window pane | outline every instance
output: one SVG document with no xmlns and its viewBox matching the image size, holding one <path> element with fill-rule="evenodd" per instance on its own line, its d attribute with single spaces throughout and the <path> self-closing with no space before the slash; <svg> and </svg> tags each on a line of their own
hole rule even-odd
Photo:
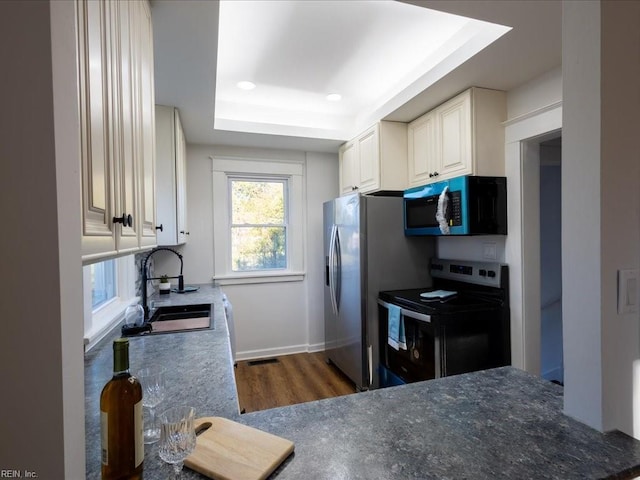
<svg viewBox="0 0 640 480">
<path fill-rule="evenodd" d="M 287 267 L 286 254 L 286 227 L 232 227 L 231 235 L 232 251 L 232 271 L 244 271 L 268 269 L 283 269 Z"/>
<path fill-rule="evenodd" d="M 92 308 L 94 310 L 101 305 L 107 302 L 116 296 L 116 289 L 115 260 L 110 260 L 99 263 L 90 265 L 92 292 Z"/>
<path fill-rule="evenodd" d="M 231 180 L 231 195 L 232 213 L 231 224 L 236 225 L 248 224 L 275 225 L 283 225 L 285 221 L 285 194 L 285 182 L 281 180 L 275 181 L 262 180 L 258 181 L 240 180 Z"/>
</svg>

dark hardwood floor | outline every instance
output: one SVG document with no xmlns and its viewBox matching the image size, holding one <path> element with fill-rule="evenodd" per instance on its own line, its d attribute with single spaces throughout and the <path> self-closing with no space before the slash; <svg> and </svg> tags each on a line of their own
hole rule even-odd
<svg viewBox="0 0 640 480">
<path fill-rule="evenodd" d="M 240 410 L 247 413 L 272 408 L 355 393 L 355 385 L 334 366 L 325 362 L 324 352 L 289 355 L 253 361 L 239 361 L 235 370 L 236 381 L 240 406 Z"/>
</svg>

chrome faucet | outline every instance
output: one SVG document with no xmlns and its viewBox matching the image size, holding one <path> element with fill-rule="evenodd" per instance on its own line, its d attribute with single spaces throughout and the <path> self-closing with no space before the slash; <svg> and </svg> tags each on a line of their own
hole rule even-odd
<svg viewBox="0 0 640 480">
<path fill-rule="evenodd" d="M 176 276 L 166 277 L 169 278 L 178 278 L 178 291 L 184 291 L 183 268 L 183 259 L 182 255 L 173 249 L 165 247 L 159 247 L 152 250 L 145 258 L 142 263 L 141 269 L 142 285 L 142 301 L 141 301 L 144 311 L 144 321 L 146 322 L 149 318 L 149 313 L 150 309 L 147 305 L 147 282 L 151 280 L 158 280 L 162 277 L 148 277 L 147 263 L 151 256 L 157 252 L 165 250 L 174 253 L 180 260 L 180 273 Z"/>
</svg>

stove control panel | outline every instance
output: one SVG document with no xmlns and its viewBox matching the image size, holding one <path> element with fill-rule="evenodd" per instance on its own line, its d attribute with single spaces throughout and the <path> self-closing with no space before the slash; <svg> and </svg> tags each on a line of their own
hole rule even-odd
<svg viewBox="0 0 640 480">
<path fill-rule="evenodd" d="M 463 261 L 443 259 L 432 259 L 431 264 L 431 275 L 434 277 L 500 288 L 503 286 L 503 281 L 509 281 L 505 278 L 503 279 L 503 271 L 506 271 L 505 264 L 494 262 L 485 262 Z"/>
</svg>

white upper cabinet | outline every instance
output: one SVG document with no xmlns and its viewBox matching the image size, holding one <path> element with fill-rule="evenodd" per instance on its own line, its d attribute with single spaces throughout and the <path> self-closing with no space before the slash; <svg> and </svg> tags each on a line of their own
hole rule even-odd
<svg viewBox="0 0 640 480">
<path fill-rule="evenodd" d="M 408 186 L 417 186 L 462 175 L 481 175 L 500 176 L 504 175 L 504 128 L 502 123 L 506 118 L 506 96 L 504 92 L 473 87 L 408 124 Z"/>
<path fill-rule="evenodd" d="M 155 245 L 155 171 L 153 100 L 153 60 L 151 16 L 148 1 L 121 2 L 116 0 L 100 1 L 77 0 L 79 87 L 82 183 L 82 260 L 87 263 L 125 253 L 134 252 Z"/>
<path fill-rule="evenodd" d="M 157 197 L 158 245 L 170 246 L 186 243 L 187 237 L 189 233 L 187 229 L 186 198 L 186 144 L 178 110 L 172 107 L 156 105 L 156 155 Z"/>
<path fill-rule="evenodd" d="M 141 203 L 139 213 L 141 230 L 140 235 L 140 248 L 155 246 L 157 241 L 156 234 L 156 213 L 155 156 L 155 95 L 152 16 L 148 0 L 130 2 L 130 8 L 137 11 L 135 23 L 139 37 L 132 45 L 134 50 L 138 49 L 136 60 L 136 69 L 138 73 L 139 82 L 137 86 L 138 102 L 135 109 L 139 116 L 137 122 L 139 130 L 136 137 L 139 141 L 139 169 L 140 181 L 138 185 Z"/>
<path fill-rule="evenodd" d="M 346 194 L 357 190 L 363 193 L 371 193 L 381 191 L 399 191 L 407 188 L 407 125 L 403 123 L 381 121 L 350 141 L 342 145 L 339 151 L 340 165 L 340 194 Z"/>
<path fill-rule="evenodd" d="M 80 125 L 81 133 L 83 232 L 83 255 L 100 254 L 104 252 L 116 252 L 115 226 L 111 220 L 115 213 L 114 197 L 115 177 L 114 164 L 110 155 L 109 134 L 107 127 L 109 123 L 109 71 L 105 62 L 100 60 L 109 56 L 110 33 L 107 28 L 107 4 L 102 2 L 78 1 L 77 5 L 78 25 Z M 98 61 L 90 62 L 92 58 Z"/>
<path fill-rule="evenodd" d="M 409 124 L 408 129 L 408 163 L 409 185 L 419 185 L 428 183 L 433 176 L 433 172 L 438 170 L 436 153 L 435 130 L 435 113 L 431 112 L 426 114 Z"/>
<path fill-rule="evenodd" d="M 359 174 L 359 170 L 356 145 L 355 141 L 351 141 L 342 145 L 339 150 L 339 164 L 340 186 L 340 193 L 341 195 L 350 193 L 357 189 L 357 177 Z"/>
</svg>

